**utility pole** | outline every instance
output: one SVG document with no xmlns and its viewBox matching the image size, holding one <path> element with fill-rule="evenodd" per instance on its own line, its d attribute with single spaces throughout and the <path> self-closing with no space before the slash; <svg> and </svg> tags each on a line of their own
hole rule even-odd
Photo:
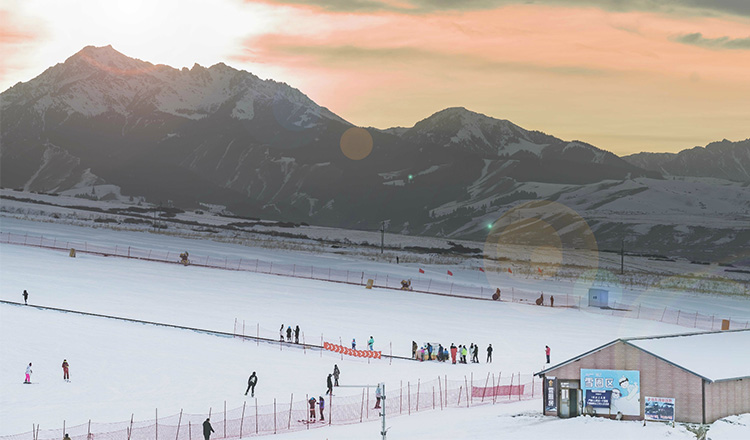
<svg viewBox="0 0 750 440">
<path fill-rule="evenodd" d="M 383 254 L 384 250 L 384 235 L 385 225 L 385 221 L 382 221 L 381 224 L 381 254 Z"/>
<path fill-rule="evenodd" d="M 382 385 L 381 411 L 382 427 L 381 432 L 382 440 L 386 440 L 386 436 L 387 432 L 386 427 L 386 401 L 385 403 L 386 395 L 386 390 L 384 382 L 380 384 Z"/>
<path fill-rule="evenodd" d="M 621 241 L 621 274 L 624 274 L 624 237 Z"/>
</svg>

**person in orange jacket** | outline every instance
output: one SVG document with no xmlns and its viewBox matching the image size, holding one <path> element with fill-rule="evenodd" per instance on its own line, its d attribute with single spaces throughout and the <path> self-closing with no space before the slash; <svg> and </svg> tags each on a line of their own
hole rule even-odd
<svg viewBox="0 0 750 440">
<path fill-rule="evenodd" d="M 456 364 L 457 347 L 452 343 L 450 349 L 452 364 Z"/>
</svg>

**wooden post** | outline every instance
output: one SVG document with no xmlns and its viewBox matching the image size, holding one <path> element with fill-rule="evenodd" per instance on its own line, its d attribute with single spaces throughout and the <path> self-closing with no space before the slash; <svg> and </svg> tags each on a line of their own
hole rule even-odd
<svg viewBox="0 0 750 440">
<path fill-rule="evenodd" d="M 496 396 L 498 391 L 500 379 L 500 377 L 498 377 L 498 388 L 496 388 L 495 384 L 495 380 L 494 373 L 492 373 L 493 387 L 493 405 L 495 404 L 496 400 Z"/>
<path fill-rule="evenodd" d="M 276 406 L 276 400 L 275 397 L 273 402 L 274 412 L 274 433 L 275 435 L 277 431 L 277 427 Z"/>
<path fill-rule="evenodd" d="M 366 388 L 367 394 L 365 410 L 366 412 L 366 418 L 370 419 L 369 418 L 369 388 Z"/>
<path fill-rule="evenodd" d="M 443 402 L 442 389 L 442 385 L 440 377 L 438 375 L 438 379 L 437 379 L 439 387 L 439 391 L 440 407 L 442 411 L 443 409 Z"/>
<path fill-rule="evenodd" d="M 239 437 L 242 438 L 243 427 L 244 421 L 245 412 L 246 402 L 243 402 L 242 416 L 241 417 L 240 430 Z"/>
<path fill-rule="evenodd" d="M 360 423 L 362 423 L 363 417 L 364 408 L 365 396 L 365 391 L 363 388 L 362 393 L 362 399 L 360 415 Z"/>
<path fill-rule="evenodd" d="M 448 392 L 447 379 L 447 375 L 444 376 L 445 390 L 446 390 L 445 395 L 445 405 L 447 408 L 448 404 Z"/>
<path fill-rule="evenodd" d="M 471 384 L 470 399 L 470 403 L 473 403 L 473 372 L 470 373 L 471 380 Z"/>
<path fill-rule="evenodd" d="M 289 414 L 288 421 L 288 429 L 292 428 L 291 427 L 292 406 L 293 404 L 293 393 L 291 393 L 290 402 Z"/>
<path fill-rule="evenodd" d="M 223 415 L 224 427 L 224 438 L 227 438 L 226 431 L 226 424 L 227 426 L 226 419 L 226 412 L 227 414 L 226 405 L 226 399 L 224 402 L 224 411 Z"/>
<path fill-rule="evenodd" d="M 87 438 L 90 438 L 91 436 L 91 429 L 90 431 L 91 420 L 89 419 L 88 423 Z M 158 436 L 158 432 L 157 430 L 157 434 Z"/>
<path fill-rule="evenodd" d="M 419 379 L 418 378 L 417 396 L 416 408 L 415 411 L 417 412 L 419 411 L 420 393 L 420 384 L 421 380 Z"/>
<path fill-rule="evenodd" d="M 190 420 L 188 425 L 189 431 L 189 436 L 188 440 L 192 440 L 192 432 L 191 427 L 191 423 Z M 129 438 L 127 439 L 129 440 Z"/>
<path fill-rule="evenodd" d="M 255 400 L 255 427 L 256 435 L 259 431 L 258 418 L 258 402 L 256 397 Z"/>
<path fill-rule="evenodd" d="M 510 401 L 511 396 L 513 380 L 514 378 L 514 374 L 512 374 L 509 390 L 509 394 L 508 395 Z"/>
<path fill-rule="evenodd" d="M 470 405 L 470 400 L 469 389 L 467 379 L 465 375 L 465 381 L 467 397 L 466 399 L 467 409 Z"/>
<path fill-rule="evenodd" d="M 66 431 L 66 423 L 64 419 L 63 424 L 63 435 L 65 435 Z"/>
<path fill-rule="evenodd" d="M 156 408 L 155 411 L 155 430 L 156 436 L 155 434 L 155 439 L 158 440 L 158 408 Z"/>
<path fill-rule="evenodd" d="M 521 399 L 521 373 L 519 372 L 518 376 L 518 380 L 519 384 L 518 386 L 518 390 L 519 402 Z"/>
<path fill-rule="evenodd" d="M 486 388 L 489 380 L 490 374 L 490 372 L 488 372 L 486 380 L 484 389 L 483 390 L 482 398 L 481 403 L 482 401 L 483 403 L 486 392 Z M 494 383 L 494 378 L 493 381 Z"/>
<path fill-rule="evenodd" d="M 532 389 L 532 400 L 534 396 L 534 391 L 535 381 L 533 373 L 531 377 Z"/>
<path fill-rule="evenodd" d="M 132 433 L 132 429 L 133 421 L 134 414 L 132 412 L 131 415 L 130 426 L 127 432 L 127 440 L 130 440 L 130 437 Z"/>
<path fill-rule="evenodd" d="M 175 440 L 178 440 L 179 438 L 179 432 L 183 410 L 181 409 L 178 421 L 178 423 L 176 431 L 176 435 Z"/>
<path fill-rule="evenodd" d="M 461 395 L 463 391 L 462 386 L 459 389 L 457 405 L 459 408 L 460 406 Z"/>
<path fill-rule="evenodd" d="M 435 400 L 434 385 L 432 386 L 432 390 L 433 410 L 434 410 L 436 405 L 435 404 Z"/>
</svg>

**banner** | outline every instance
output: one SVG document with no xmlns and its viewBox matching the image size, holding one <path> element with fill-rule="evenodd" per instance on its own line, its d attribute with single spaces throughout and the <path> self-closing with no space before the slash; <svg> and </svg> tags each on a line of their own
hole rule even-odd
<svg viewBox="0 0 750 440">
<path fill-rule="evenodd" d="M 581 387 L 585 397 L 589 395 L 589 390 L 599 392 L 592 395 L 603 393 L 609 390 L 610 394 L 608 406 L 611 414 L 615 414 L 620 411 L 623 415 L 641 416 L 640 403 L 640 372 L 636 370 L 609 370 L 581 369 Z M 599 402 L 603 402 L 600 394 L 597 398 Z"/>
<path fill-rule="evenodd" d="M 674 415 L 675 405 L 675 398 L 647 397 L 645 397 L 644 416 L 645 420 L 658 421 L 675 421 Z"/>
<path fill-rule="evenodd" d="M 590 406 L 596 408 L 610 408 L 611 402 L 611 398 L 612 390 L 593 390 L 589 389 L 585 391 L 585 406 Z"/>
<path fill-rule="evenodd" d="M 557 411 L 557 406 L 556 397 L 557 381 L 556 377 L 545 377 L 545 386 L 547 390 L 546 405 L 546 411 Z"/>
</svg>

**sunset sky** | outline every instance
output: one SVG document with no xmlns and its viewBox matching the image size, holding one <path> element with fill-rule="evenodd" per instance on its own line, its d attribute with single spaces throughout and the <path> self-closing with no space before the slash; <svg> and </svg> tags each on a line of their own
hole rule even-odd
<svg viewBox="0 0 750 440">
<path fill-rule="evenodd" d="M 750 0 L 317 0 L 0 0 L 0 91 L 29 80 L 89 45 L 110 45 L 127 56 L 177 68 L 224 63 L 268 79 L 286 82 L 353 124 L 376 127 L 409 126 L 445 107 L 460 106 L 568 140 L 579 139 L 620 155 L 643 151 L 674 152 L 726 138 L 736 141 L 750 137 Z"/>
</svg>

